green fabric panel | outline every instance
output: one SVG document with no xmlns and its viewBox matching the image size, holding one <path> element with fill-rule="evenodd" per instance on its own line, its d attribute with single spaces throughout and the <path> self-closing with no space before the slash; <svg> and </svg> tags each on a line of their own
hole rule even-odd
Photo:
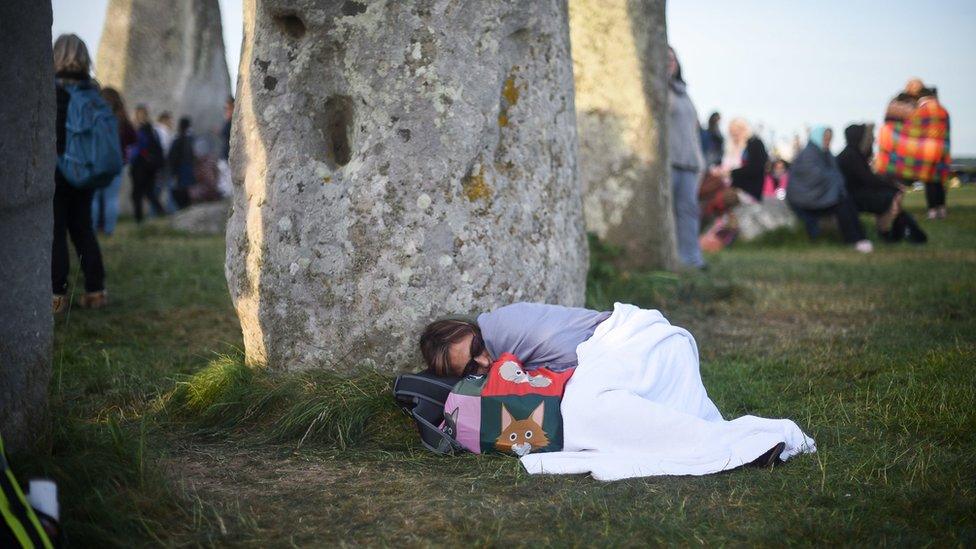
<svg viewBox="0 0 976 549">
<path fill-rule="evenodd" d="M 495 445 L 501 433 L 502 404 L 516 421 L 527 419 L 540 404 L 544 403 L 544 413 L 542 426 L 549 443 L 543 448 L 533 448 L 531 453 L 560 451 L 563 445 L 562 436 L 562 421 L 560 409 L 560 397 L 552 396 L 526 395 L 521 396 L 500 396 L 482 397 L 481 404 L 481 425 L 480 436 L 482 453 L 488 452 L 499 453 Z"/>
</svg>

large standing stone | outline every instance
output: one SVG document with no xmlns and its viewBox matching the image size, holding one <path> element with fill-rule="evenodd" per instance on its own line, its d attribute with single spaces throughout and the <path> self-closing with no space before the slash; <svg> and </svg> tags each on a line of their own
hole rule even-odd
<svg viewBox="0 0 976 549">
<path fill-rule="evenodd" d="M 9 449 L 18 450 L 28 447 L 41 438 L 47 401 L 47 390 L 51 372 L 52 318 L 51 256 L 55 150 L 55 99 L 51 33 L 52 13 L 50 0 L 4 0 L 0 5 L 0 100 L 0 236 L 0 397 L 0 433 Z"/>
<path fill-rule="evenodd" d="M 667 43 L 664 0 L 569 0 L 576 93 L 575 98 L 580 140 L 580 171 L 584 187 L 584 206 L 587 230 L 624 250 L 620 261 L 625 267 L 673 269 L 677 262 L 667 145 Z"/>
<path fill-rule="evenodd" d="M 114 87 L 120 91 L 130 109 L 140 103 L 147 104 L 153 116 L 167 109 L 177 118 L 186 114 L 193 119 L 197 133 L 216 132 L 223 123 L 223 107 L 231 90 L 223 42 L 219 0 L 111 0 L 108 7 L 97 57 L 96 75 L 102 85 Z"/>
<path fill-rule="evenodd" d="M 564 0 L 376 1 L 249 1 L 245 2 L 245 31 L 232 150 L 235 193 L 227 240 L 227 278 L 242 325 L 248 360 L 279 368 L 320 366 L 342 370 L 368 362 L 388 369 L 417 366 L 416 338 L 425 323 L 442 314 L 481 311 L 519 300 L 580 305 L 584 299 L 586 252 L 576 160 L 577 144 L 566 4 Z"/>
</svg>

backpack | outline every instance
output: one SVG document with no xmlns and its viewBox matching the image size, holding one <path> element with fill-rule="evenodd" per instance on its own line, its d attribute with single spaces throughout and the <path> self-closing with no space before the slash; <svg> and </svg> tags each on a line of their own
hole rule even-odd
<svg viewBox="0 0 976 549">
<path fill-rule="evenodd" d="M 79 189 L 96 189 L 108 186 L 121 171 L 123 164 L 123 160 L 118 131 L 118 122 L 110 108 L 94 86 L 66 85 L 63 87 L 70 95 L 65 125 L 66 135 L 64 153 L 58 157 L 57 166 L 67 182 L 72 186 Z"/>
<path fill-rule="evenodd" d="M 155 129 L 150 126 L 148 129 L 149 141 L 148 147 L 141 159 L 145 162 L 146 167 L 153 171 L 156 171 L 164 167 L 165 162 L 165 158 L 160 141 Z"/>
<path fill-rule="evenodd" d="M 8 465 L 7 459 L 4 452 L 2 438 L 0 438 L 0 547 L 47 548 L 53 548 L 54 545 L 44 529 L 38 517 L 38 513 L 31 507 Z"/>
<path fill-rule="evenodd" d="M 504 353 L 491 366 L 487 374 L 467 376 L 455 386 L 445 400 L 442 429 L 463 448 L 473 453 L 495 452 L 523 456 L 531 452 L 546 452 L 561 451 L 563 444 L 562 418 L 560 407 L 566 384 L 572 376 L 574 369 L 557 372 L 544 368 L 538 368 L 529 372 L 524 370 L 521 361 L 512 354 Z"/>
<path fill-rule="evenodd" d="M 461 379 L 456 377 L 442 377 L 424 372 L 416 374 L 404 374 L 397 376 L 393 387 L 394 397 L 398 406 L 405 414 L 413 419 L 418 429 L 423 446 L 437 454 L 453 454 L 463 449 L 454 438 L 440 429 L 443 420 L 446 399 L 455 385 Z"/>
</svg>

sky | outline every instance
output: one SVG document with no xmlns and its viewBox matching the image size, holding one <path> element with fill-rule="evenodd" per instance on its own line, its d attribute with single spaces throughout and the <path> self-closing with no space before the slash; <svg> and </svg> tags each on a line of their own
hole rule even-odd
<svg viewBox="0 0 976 549">
<path fill-rule="evenodd" d="M 954 156 L 976 156 L 976 0 L 769 0 L 670 0 L 667 4 L 669 41 L 677 52 L 692 97 L 703 120 L 714 110 L 723 114 L 723 125 L 738 115 L 762 128 L 760 135 L 771 145 L 805 133 L 809 125 L 830 124 L 840 136 L 848 123 L 870 121 L 880 124 L 887 102 L 915 75 L 938 88 L 941 100 L 950 112 L 952 128 L 952 151 Z M 53 35 L 71 31 L 82 37 L 95 55 L 108 0 L 53 0 L 54 16 Z M 242 34 L 242 0 L 220 0 L 224 39 L 232 81 L 236 81 Z M 843 146 L 843 138 L 834 140 L 837 149 Z"/>
</svg>

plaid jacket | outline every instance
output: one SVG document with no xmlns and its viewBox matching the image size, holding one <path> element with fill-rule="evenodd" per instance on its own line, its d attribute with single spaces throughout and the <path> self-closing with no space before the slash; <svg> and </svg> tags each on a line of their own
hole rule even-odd
<svg viewBox="0 0 976 549">
<path fill-rule="evenodd" d="M 905 121 L 886 121 L 878 133 L 879 152 L 877 156 L 875 169 L 877 173 L 912 181 L 921 181 L 926 183 L 945 182 L 949 175 L 950 155 L 950 126 L 948 113 L 936 99 L 925 100 Z"/>
</svg>

